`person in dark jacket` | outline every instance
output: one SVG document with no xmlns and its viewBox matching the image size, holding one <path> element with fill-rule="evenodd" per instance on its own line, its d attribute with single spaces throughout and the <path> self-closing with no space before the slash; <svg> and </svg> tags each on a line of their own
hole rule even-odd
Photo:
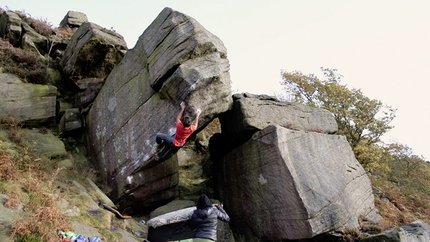
<svg viewBox="0 0 430 242">
<path fill-rule="evenodd" d="M 224 210 L 220 204 L 213 205 L 209 198 L 204 194 L 199 197 L 197 205 L 197 209 L 194 211 L 190 221 L 190 225 L 192 229 L 195 229 L 195 232 L 193 242 L 206 242 L 216 241 L 217 237 L 217 221 L 218 219 L 224 222 L 229 222 L 230 220 L 229 216 Z"/>
</svg>

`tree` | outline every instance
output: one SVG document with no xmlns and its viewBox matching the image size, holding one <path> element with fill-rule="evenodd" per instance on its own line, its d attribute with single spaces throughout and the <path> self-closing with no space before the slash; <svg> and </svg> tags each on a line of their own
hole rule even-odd
<svg viewBox="0 0 430 242">
<path fill-rule="evenodd" d="M 357 157 L 363 157 L 363 150 L 369 151 L 369 147 L 379 143 L 381 136 L 394 127 L 389 124 L 394 119 L 396 110 L 387 105 L 383 105 L 381 101 L 374 99 L 370 99 L 363 94 L 360 89 L 348 89 L 346 85 L 340 85 L 343 76 L 338 74 L 336 69 L 321 68 L 324 78 L 320 80 L 318 77 L 312 74 L 304 75 L 299 71 L 287 72 L 283 71 L 281 85 L 283 85 L 287 95 L 293 97 L 294 101 L 318 108 L 323 108 L 329 111 L 333 114 L 338 125 L 338 134 L 346 136 L 357 158 L 361 162 L 365 162 L 365 160 L 361 160 Z M 365 149 L 358 146 L 369 146 Z M 372 151 L 379 147 L 371 147 Z"/>
<path fill-rule="evenodd" d="M 417 168 L 422 164 L 426 164 L 423 158 L 413 154 L 412 149 L 406 145 L 398 143 L 394 143 L 387 146 L 388 151 L 392 155 L 393 159 L 391 163 L 393 164 L 392 167 L 396 166 L 400 169 L 395 169 L 393 172 L 397 174 L 402 174 L 401 178 L 402 177 L 408 179 L 412 178 L 412 175 Z"/>
</svg>

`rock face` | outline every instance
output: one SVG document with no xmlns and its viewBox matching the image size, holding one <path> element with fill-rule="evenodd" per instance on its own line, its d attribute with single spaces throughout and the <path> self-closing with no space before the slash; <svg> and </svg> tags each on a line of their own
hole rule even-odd
<svg viewBox="0 0 430 242">
<path fill-rule="evenodd" d="M 56 113 L 56 100 L 57 88 L 53 86 L 47 85 L 33 84 L 23 83 L 16 75 L 5 73 L 0 73 L 0 117 L 5 118 L 10 114 L 21 121 L 34 122 L 38 122 L 43 123 L 55 117 Z"/>
<path fill-rule="evenodd" d="M 235 97 L 234 109 L 222 117 L 222 126 L 230 125 L 234 129 L 224 129 L 220 142 L 224 144 L 231 137 L 248 137 L 249 129 L 257 130 L 248 140 L 215 162 L 221 167 L 218 183 L 223 189 L 220 195 L 226 206 L 226 211 L 231 215 L 231 223 L 246 237 L 246 241 L 257 239 L 271 241 L 305 239 L 346 226 L 351 227 L 358 227 L 358 216 L 363 216 L 373 221 L 381 220 L 374 207 L 374 200 L 370 182 L 364 170 L 358 162 L 344 136 L 331 135 L 337 128 L 334 118 L 328 112 L 294 104 L 285 104 L 259 96 L 244 95 Z M 261 116 L 270 113 L 272 118 Z M 281 114 L 274 118 L 274 113 Z M 215 144 L 216 148 L 224 146 Z M 211 154 L 220 152 L 212 150 Z M 231 123 L 224 123 L 227 119 Z M 270 124 L 264 128 L 266 122 Z"/>
<path fill-rule="evenodd" d="M 140 37 L 135 47 L 126 54 L 123 59 L 107 78 L 90 111 L 87 120 L 90 148 L 109 185 L 113 189 L 112 196 L 120 205 L 122 209 L 137 207 L 141 208 L 170 200 L 177 194 L 176 189 L 178 181 L 176 156 L 158 165 L 150 166 L 149 160 L 156 151 L 155 138 L 157 131 L 173 135 L 175 131 L 174 123 L 180 110 L 179 105 L 183 100 L 188 104 L 184 114 L 194 117 L 197 107 L 203 110 L 199 122 L 199 130 L 220 114 L 228 110 L 232 103 L 228 60 L 226 56 L 226 49 L 221 41 L 190 17 L 166 7 Z"/>
</svg>

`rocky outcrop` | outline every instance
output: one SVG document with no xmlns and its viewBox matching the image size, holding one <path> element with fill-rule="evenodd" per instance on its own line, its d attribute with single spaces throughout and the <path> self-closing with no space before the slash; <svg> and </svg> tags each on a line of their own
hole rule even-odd
<svg viewBox="0 0 430 242">
<path fill-rule="evenodd" d="M 20 44 L 20 39 L 22 31 L 21 26 L 22 21 L 21 19 L 15 12 L 11 11 L 4 11 L 0 16 L 0 37 L 5 38 L 3 39 L 8 39 L 11 44 L 15 46 L 19 46 Z"/>
<path fill-rule="evenodd" d="M 46 57 L 50 56 L 54 60 L 58 60 L 62 57 L 70 38 L 71 33 L 66 29 L 61 27 L 59 28 L 53 29 L 47 24 L 39 20 L 35 20 L 21 12 L 7 11 L 1 11 L 0 18 L 0 37 L 6 40 L 16 48 L 19 48 L 28 52 L 32 52 L 38 55 L 39 61 L 40 62 L 46 61 Z M 19 61 L 25 61 L 26 57 Z M 30 70 L 34 71 L 30 66 Z"/>
<path fill-rule="evenodd" d="M 419 220 L 412 223 L 402 226 L 389 230 L 377 235 L 373 235 L 362 239 L 359 241 L 368 242 L 378 242 L 382 241 L 399 242 L 423 242 L 430 241 L 430 226 L 422 221 Z"/>
<path fill-rule="evenodd" d="M 113 189 L 112 196 L 124 209 L 135 205 L 140 208 L 172 200 L 177 195 L 177 161 L 167 161 L 166 165 L 150 166 L 150 159 L 155 152 L 155 136 L 157 132 L 173 134 L 175 130 L 174 122 L 179 111 L 179 104 L 184 100 L 187 105 L 185 115 L 194 116 L 197 108 L 204 110 L 200 117 L 199 130 L 220 114 L 228 110 L 232 104 L 229 71 L 226 49 L 221 41 L 190 17 L 166 7 L 140 37 L 135 47 L 127 52 L 123 59 L 107 78 L 103 87 L 93 104 L 87 118 L 89 142 L 92 153 L 108 183 Z"/>
<path fill-rule="evenodd" d="M 13 46 L 21 48 L 35 53 L 43 57 L 43 55 L 47 54 L 49 50 L 48 45 L 49 45 L 49 41 L 47 37 L 39 33 L 34 29 L 24 20 L 16 13 L 12 11 L 4 11 L 0 16 L 0 37 L 8 40 Z"/>
<path fill-rule="evenodd" d="M 55 118 L 56 112 L 56 101 L 57 89 L 55 86 L 35 84 L 24 83 L 16 75 L 5 73 L 0 73 L 0 118 L 6 118 L 10 115 L 22 121 L 34 123 L 46 123 Z"/>
<path fill-rule="evenodd" d="M 69 78 L 76 83 L 85 78 L 90 78 L 105 79 L 116 65 L 122 60 L 123 56 L 127 49 L 126 43 L 121 35 L 90 22 L 86 22 L 79 27 L 70 40 L 61 61 L 63 71 Z"/>
</svg>

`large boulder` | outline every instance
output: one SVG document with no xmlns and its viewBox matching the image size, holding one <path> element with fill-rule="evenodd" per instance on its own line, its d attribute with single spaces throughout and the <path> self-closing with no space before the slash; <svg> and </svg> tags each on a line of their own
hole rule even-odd
<svg viewBox="0 0 430 242">
<path fill-rule="evenodd" d="M 209 148 L 212 161 L 215 163 L 215 181 L 220 189 L 217 191 L 220 199 L 225 202 L 227 211 L 231 216 L 233 225 L 249 241 L 267 240 L 272 241 L 306 239 L 345 227 L 359 227 L 359 217 L 365 217 L 373 222 L 381 219 L 375 209 L 370 181 L 364 170 L 355 158 L 351 148 L 345 137 L 336 135 L 337 125 L 333 115 L 328 110 L 313 108 L 297 103 L 280 102 L 276 98 L 265 95 L 246 94 L 234 94 L 234 107 L 220 117 L 222 132 L 211 137 Z"/>
<path fill-rule="evenodd" d="M 90 22 L 84 22 L 77 30 L 72 37 L 66 48 L 64 55 L 61 60 L 61 65 L 65 74 L 67 75 L 69 79 L 76 83 L 85 78 L 92 78 L 105 79 L 116 65 L 121 61 L 127 49 L 126 43 L 121 35 Z"/>
<path fill-rule="evenodd" d="M 226 49 L 220 39 L 208 31 L 193 18 L 166 7 L 140 37 L 134 48 L 128 51 L 121 62 L 107 77 L 104 85 L 93 104 L 87 118 L 89 144 L 93 155 L 112 190 L 112 198 L 122 205 L 121 209 L 128 207 L 143 208 L 147 206 L 172 200 L 177 194 L 176 187 L 178 183 L 177 164 L 150 166 L 151 157 L 156 153 L 155 138 L 157 132 L 174 134 L 176 117 L 180 110 L 179 104 L 184 101 L 188 104 L 184 114 L 194 117 L 197 107 L 203 110 L 200 117 L 198 130 L 202 129 L 213 119 L 230 108 L 232 104 L 229 70 Z M 165 172 L 156 169 L 168 169 Z"/>
<path fill-rule="evenodd" d="M 359 217 L 362 216 L 372 221 L 376 222 L 381 219 L 374 207 L 374 199 L 370 181 L 364 170 L 355 158 L 351 148 L 343 136 L 293 130 L 276 125 L 271 125 L 254 134 L 251 139 L 223 157 L 221 162 L 223 170 L 223 183 L 224 191 L 223 195 L 227 211 L 230 215 L 233 226 L 250 241 L 255 238 L 273 241 L 304 239 L 345 227 L 355 228 L 359 227 Z"/>
<path fill-rule="evenodd" d="M 43 123 L 50 122 L 55 119 L 56 111 L 56 102 L 57 88 L 49 85 L 31 84 L 22 82 L 16 75 L 7 73 L 0 73 L 0 118 L 6 118 L 12 116 L 22 121 L 34 123 Z"/>
</svg>

